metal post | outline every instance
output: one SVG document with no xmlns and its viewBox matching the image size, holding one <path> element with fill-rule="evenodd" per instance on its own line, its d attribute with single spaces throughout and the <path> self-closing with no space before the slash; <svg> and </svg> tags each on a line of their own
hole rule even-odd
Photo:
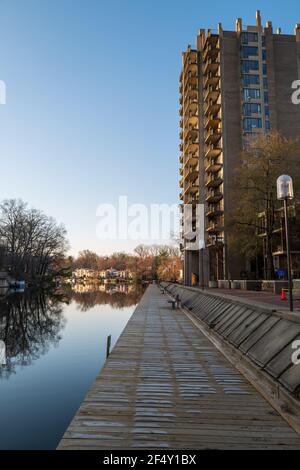
<svg viewBox="0 0 300 470">
<path fill-rule="evenodd" d="M 289 234 L 288 213 L 287 198 L 285 198 L 284 201 L 285 226 L 286 238 L 286 243 L 287 263 L 288 273 L 289 293 L 289 297 L 290 311 L 293 311 L 293 284 L 291 272 L 291 258 L 290 251 Z"/>
<path fill-rule="evenodd" d="M 201 287 L 203 291 L 205 286 L 204 273 L 204 249 L 203 247 L 200 251 L 200 257 L 201 273 Z"/>
<path fill-rule="evenodd" d="M 107 338 L 106 351 L 106 358 L 108 358 L 110 353 L 111 341 L 111 336 L 110 334 Z"/>
</svg>

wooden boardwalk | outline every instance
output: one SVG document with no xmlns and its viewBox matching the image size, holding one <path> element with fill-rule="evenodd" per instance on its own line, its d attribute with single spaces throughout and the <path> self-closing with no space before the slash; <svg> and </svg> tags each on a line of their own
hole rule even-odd
<svg viewBox="0 0 300 470">
<path fill-rule="evenodd" d="M 165 297 L 156 286 L 150 286 L 135 311 L 106 363 L 91 388 L 60 443 L 58 449 L 192 449 L 238 449 L 275 449 L 300 448 L 300 438 L 281 417 L 234 368 L 181 310 L 172 310 Z"/>
</svg>

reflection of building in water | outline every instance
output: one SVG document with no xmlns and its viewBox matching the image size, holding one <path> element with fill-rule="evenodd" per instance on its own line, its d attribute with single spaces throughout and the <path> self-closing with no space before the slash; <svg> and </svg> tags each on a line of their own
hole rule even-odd
<svg viewBox="0 0 300 470">
<path fill-rule="evenodd" d="M 78 280 L 124 280 L 122 281 L 129 280 L 133 280 L 133 273 L 128 270 L 117 270 L 112 268 L 105 270 L 95 270 L 83 268 L 74 270 L 72 274 L 73 279 Z"/>
<path fill-rule="evenodd" d="M 77 284 L 72 287 L 72 299 L 78 303 L 83 311 L 85 311 L 97 305 L 109 304 L 115 308 L 129 307 L 137 304 L 139 301 L 144 291 L 143 287 L 130 284 L 121 283 L 117 284 L 105 284 L 97 285 L 91 284 L 89 285 Z"/>
<path fill-rule="evenodd" d="M 134 291 L 135 290 L 135 286 L 131 284 L 119 283 L 121 284 L 111 284 L 107 283 L 98 285 L 92 284 L 85 283 L 81 284 L 76 284 L 72 286 L 72 291 L 75 293 L 83 293 L 102 292 L 107 293 L 111 295 L 115 293 L 122 293 L 126 294 Z"/>
<path fill-rule="evenodd" d="M 98 290 L 100 286 L 99 287 L 91 284 L 76 284 L 72 286 L 72 291 L 76 293 L 86 293 L 96 291 Z"/>
</svg>

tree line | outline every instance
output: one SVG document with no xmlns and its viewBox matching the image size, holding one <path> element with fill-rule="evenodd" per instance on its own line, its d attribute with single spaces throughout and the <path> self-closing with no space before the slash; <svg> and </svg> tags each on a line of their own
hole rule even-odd
<svg viewBox="0 0 300 470">
<path fill-rule="evenodd" d="M 178 246 L 164 245 L 138 245 L 132 254 L 121 252 L 114 253 L 109 256 L 100 256 L 95 252 L 88 250 L 81 251 L 77 258 L 71 258 L 70 261 L 73 270 L 83 268 L 98 271 L 113 269 L 120 271 L 127 270 L 131 272 L 136 280 L 150 280 L 155 279 L 168 280 L 172 280 L 176 281 L 180 279 L 181 262 L 180 252 Z"/>
<path fill-rule="evenodd" d="M 22 200 L 11 199 L 3 201 L 0 205 L 0 269 L 8 271 L 15 279 L 39 280 L 56 275 L 70 275 L 75 268 L 84 268 L 99 271 L 113 268 L 119 271 L 126 270 L 131 271 L 137 280 L 164 279 L 178 280 L 180 276 L 181 263 L 180 258 L 180 253 L 177 247 L 165 245 L 138 245 L 132 254 L 121 252 L 114 253 L 109 256 L 101 256 L 90 250 L 82 250 L 76 258 L 66 255 L 69 248 L 65 226 L 60 224 L 40 210 L 28 207 Z"/>
</svg>

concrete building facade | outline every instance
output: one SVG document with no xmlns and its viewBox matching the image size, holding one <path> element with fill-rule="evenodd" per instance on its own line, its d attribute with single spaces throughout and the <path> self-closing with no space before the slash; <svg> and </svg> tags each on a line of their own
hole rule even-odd
<svg viewBox="0 0 300 470">
<path fill-rule="evenodd" d="M 189 46 L 182 56 L 182 69 L 180 77 L 180 197 L 182 213 L 182 250 L 184 269 L 184 282 L 188 285 L 195 284 L 206 285 L 219 279 L 241 279 L 241 274 L 246 268 L 243 260 L 230 255 L 230 247 L 227 242 L 228 232 L 225 225 L 233 203 L 230 197 L 230 185 L 234 169 L 239 162 L 242 150 L 250 136 L 277 130 L 285 136 L 291 138 L 300 138 L 300 105 L 292 104 L 292 83 L 296 80 L 300 80 L 300 24 L 296 25 L 295 34 L 289 35 L 283 34 L 279 28 L 275 33 L 270 20 L 263 28 L 259 11 L 256 12 L 256 25 L 244 27 L 241 19 L 236 19 L 236 31 L 225 31 L 220 23 L 217 31 L 207 30 L 199 30 L 195 48 Z M 198 224 L 204 226 L 205 240 L 205 247 L 190 243 L 190 237 L 185 237 L 191 227 L 195 230 Z M 198 203 L 204 205 L 204 216 L 198 221 L 197 210 Z M 188 204 L 192 209 L 187 218 L 184 210 Z"/>
</svg>

